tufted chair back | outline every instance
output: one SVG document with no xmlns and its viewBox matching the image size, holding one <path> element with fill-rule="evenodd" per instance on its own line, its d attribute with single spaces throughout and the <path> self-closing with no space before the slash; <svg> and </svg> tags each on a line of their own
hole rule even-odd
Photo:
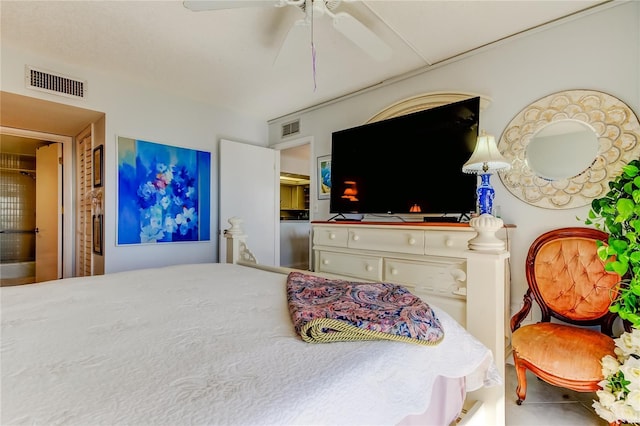
<svg viewBox="0 0 640 426">
<path fill-rule="evenodd" d="M 525 266 L 528 289 L 524 296 L 523 308 L 511 318 L 513 356 L 518 382 L 517 394 L 519 406 L 526 397 L 526 369 L 551 384 L 582 392 L 593 392 L 599 389 L 598 382 L 603 379 L 600 361 L 607 354 L 615 356 L 612 335 L 613 323 L 618 316 L 609 312 L 610 303 L 617 295 L 617 285 L 621 279 L 620 275 L 605 271 L 604 264 L 597 254 L 597 241 L 607 242 L 609 234 L 595 229 L 580 227 L 568 227 L 547 232 L 538 237 L 530 246 Z M 532 296 L 539 306 L 542 314 L 540 323 L 521 326 L 521 322 L 527 317 L 532 307 Z M 599 331 L 585 326 L 601 326 Z"/>
<path fill-rule="evenodd" d="M 554 230 L 541 235 L 530 247 L 526 261 L 526 276 L 530 290 L 541 310 L 543 322 L 549 322 L 551 317 L 576 325 L 600 325 L 604 333 L 612 335 L 611 325 L 617 316 L 609 311 L 610 304 L 617 294 L 617 285 L 620 281 L 619 275 L 604 270 L 604 265 L 597 254 L 596 240 L 607 242 L 608 234 L 601 231 L 589 228 L 572 227 Z"/>
</svg>

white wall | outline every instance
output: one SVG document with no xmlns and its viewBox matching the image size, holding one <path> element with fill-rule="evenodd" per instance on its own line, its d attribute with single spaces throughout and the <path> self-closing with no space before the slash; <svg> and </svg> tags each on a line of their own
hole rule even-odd
<svg viewBox="0 0 640 426">
<path fill-rule="evenodd" d="M 310 149 L 310 145 L 308 142 L 307 144 L 280 150 L 280 168 L 281 172 L 285 172 L 304 175 L 309 175 L 311 154 Z"/>
<path fill-rule="evenodd" d="M 313 135 L 315 139 L 314 157 L 330 154 L 331 132 L 362 124 L 379 111 L 396 102 L 419 94 L 442 91 L 457 91 L 481 94 L 493 99 L 490 106 L 480 114 L 481 127 L 498 138 L 515 115 L 529 104 L 549 94 L 563 90 L 586 89 L 602 91 L 617 97 L 631 107 L 636 113 L 640 114 L 640 2 L 619 2 L 608 8 L 538 30 L 501 43 L 416 76 L 327 105 L 269 123 L 269 144 L 279 143 L 280 123 L 301 117 L 301 135 Z M 512 277 L 511 290 L 512 310 L 519 307 L 527 287 L 524 272 L 524 264 L 528 247 L 539 234 L 558 227 L 584 225 L 575 217 L 585 218 L 589 206 L 564 210 L 550 210 L 528 205 L 511 194 L 496 175 L 492 180 L 496 193 L 495 205 L 499 205 L 504 222 L 514 224 L 518 227 L 511 232 L 511 263 Z M 326 220 L 329 216 L 329 200 L 318 200 L 314 191 L 312 197 L 318 209 L 312 212 L 312 220 Z"/>
<path fill-rule="evenodd" d="M 267 139 L 267 126 L 264 122 L 219 108 L 167 94 L 126 81 L 120 81 L 98 71 L 78 68 L 49 58 L 14 49 L 3 41 L 2 47 L 1 80 L 3 91 L 98 111 L 106 113 L 105 156 L 105 184 L 107 189 L 105 197 L 105 272 L 115 272 L 125 270 L 174 264 L 215 261 L 218 257 L 217 237 L 218 217 L 218 141 L 223 138 L 265 146 Z M 212 152 L 211 242 L 116 246 L 116 205 L 117 165 L 116 136 L 122 136 Z M 87 80 L 87 99 L 77 100 L 26 89 L 24 81 L 25 64 Z"/>
</svg>

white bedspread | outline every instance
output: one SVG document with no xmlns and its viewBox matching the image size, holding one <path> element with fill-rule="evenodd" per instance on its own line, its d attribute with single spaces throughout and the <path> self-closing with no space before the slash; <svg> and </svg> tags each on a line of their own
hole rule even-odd
<svg viewBox="0 0 640 426">
<path fill-rule="evenodd" d="M 1 289 L 1 424 L 79 425 L 280 424 L 395 424 L 408 414 L 426 411 L 433 381 L 439 375 L 447 377 L 475 376 L 467 381 L 469 390 L 499 381 L 490 352 L 445 313 L 434 307 L 445 328 L 445 339 L 436 348 L 389 341 L 306 344 L 295 334 L 287 309 L 284 275 L 231 264 L 196 264 L 127 272 Z"/>
</svg>

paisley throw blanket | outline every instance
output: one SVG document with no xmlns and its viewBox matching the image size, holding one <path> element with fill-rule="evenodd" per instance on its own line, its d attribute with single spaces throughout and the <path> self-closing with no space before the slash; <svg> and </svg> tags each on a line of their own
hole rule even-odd
<svg viewBox="0 0 640 426">
<path fill-rule="evenodd" d="M 394 340 L 426 345 L 436 345 L 444 338 L 444 332 L 439 320 L 430 306 L 402 286 L 389 283 L 368 283 L 329 279 L 292 271 L 287 278 L 287 296 L 289 309 L 295 329 L 304 341 L 313 343 L 361 340 Z"/>
</svg>

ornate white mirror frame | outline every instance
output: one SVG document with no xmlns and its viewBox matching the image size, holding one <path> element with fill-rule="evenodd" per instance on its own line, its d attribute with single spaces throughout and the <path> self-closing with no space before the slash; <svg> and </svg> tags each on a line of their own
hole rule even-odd
<svg viewBox="0 0 640 426">
<path fill-rule="evenodd" d="M 511 162 L 511 170 L 497 172 L 503 183 L 512 194 L 529 204 L 543 208 L 556 209 L 568 209 L 590 204 L 593 199 L 604 195 L 608 190 L 608 182 L 620 172 L 623 165 L 640 156 L 640 124 L 633 110 L 620 100 L 606 93 L 588 90 L 569 90 L 555 93 L 540 99 L 529 105 L 515 116 L 504 131 L 498 144 L 498 148 L 506 159 Z M 528 146 L 542 129 L 548 130 L 550 125 L 568 121 L 579 121 L 585 123 L 585 128 L 593 130 L 598 142 L 597 153 L 590 164 L 582 171 L 572 176 L 554 179 L 539 176 L 532 167 L 527 157 Z M 570 162 L 573 156 L 566 155 L 563 161 Z M 588 149 L 589 138 L 585 138 L 585 149 Z M 563 151 L 561 147 L 556 154 Z M 550 161 L 558 159 L 550 157 Z"/>
</svg>

